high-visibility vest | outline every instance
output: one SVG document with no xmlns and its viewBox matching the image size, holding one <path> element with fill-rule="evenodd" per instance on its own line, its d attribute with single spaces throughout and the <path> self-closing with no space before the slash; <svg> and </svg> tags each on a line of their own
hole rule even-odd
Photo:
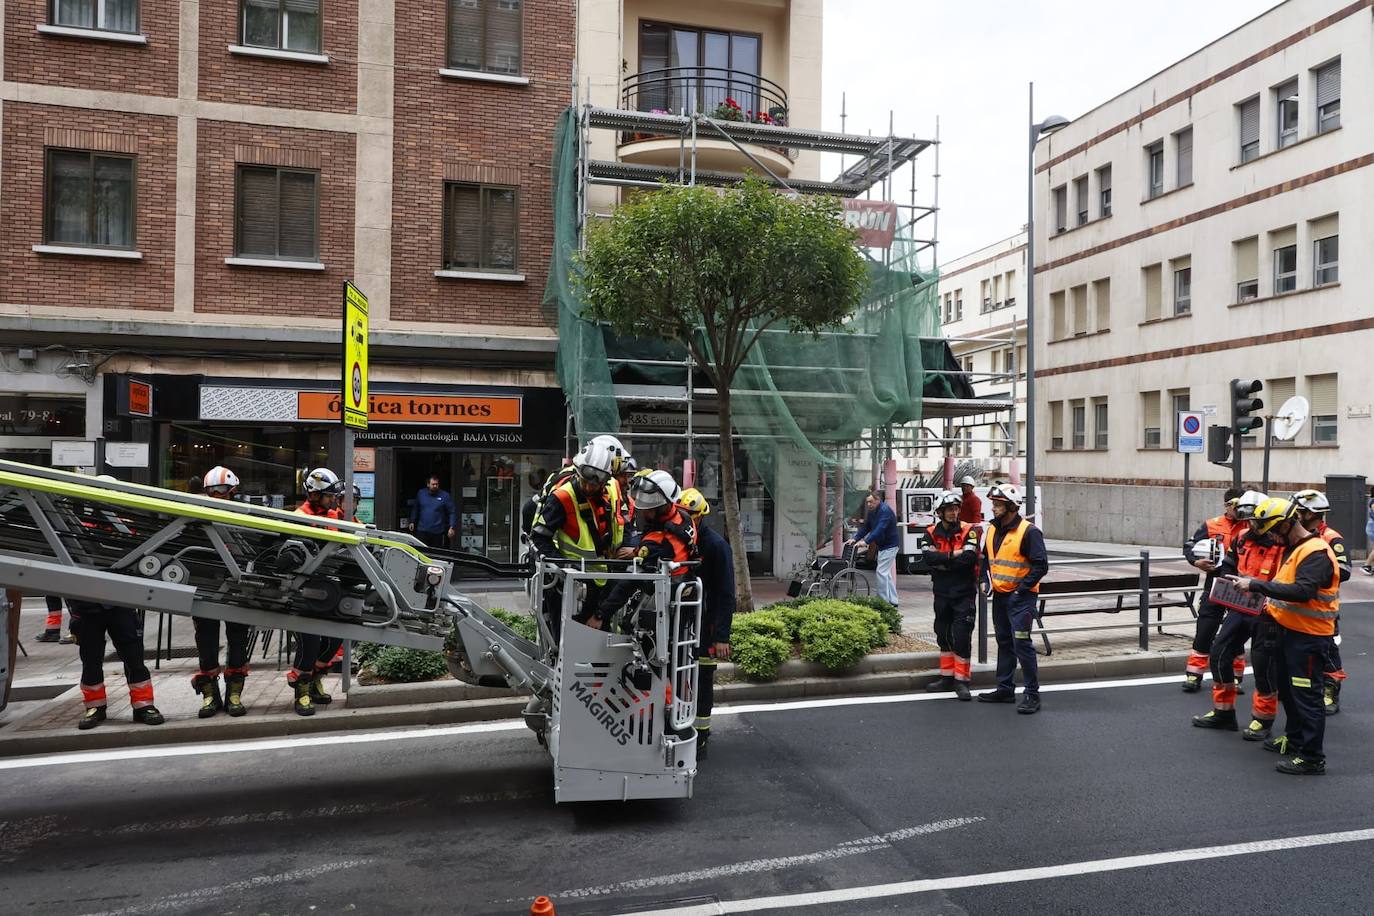
<svg viewBox="0 0 1374 916">
<path fill-rule="evenodd" d="M 666 543 L 672 547 L 674 553 L 672 561 L 681 563 L 696 559 L 699 555 L 697 530 L 689 515 L 682 507 L 674 505 L 672 513 L 661 522 L 656 523 L 657 527 L 645 533 L 640 542 L 642 546 L 649 543 Z M 683 566 L 670 572 L 673 577 L 684 575 L 687 571 Z"/>
<path fill-rule="evenodd" d="M 966 522 L 959 522 L 959 532 L 951 538 L 945 538 L 940 533 L 940 525 L 931 525 L 926 530 L 927 536 L 936 550 L 940 552 L 956 553 L 963 550 L 973 526 Z"/>
<path fill-rule="evenodd" d="M 1015 591 L 1030 573 L 1030 564 L 1020 550 L 1024 534 L 1032 528 L 1031 522 L 1023 518 L 1015 529 L 1006 532 L 995 550 L 993 546 L 996 535 L 990 529 L 985 545 L 985 549 L 993 590 L 1000 593 L 1010 593 Z M 1038 582 L 1030 591 L 1039 593 Z"/>
<path fill-rule="evenodd" d="M 1205 526 L 1208 538 L 1220 538 L 1224 548 L 1229 551 L 1239 536 L 1249 529 L 1248 522 L 1231 519 L 1223 515 L 1206 520 Z"/>
<path fill-rule="evenodd" d="M 553 494 L 563 506 L 565 518 L 562 525 L 554 534 L 554 541 L 560 553 L 570 559 L 585 559 L 606 558 L 621 545 L 623 530 L 618 515 L 606 501 L 585 499 L 579 491 L 575 480 L 568 480 L 554 489 Z"/>
<path fill-rule="evenodd" d="M 338 508 L 320 511 L 316 511 L 307 500 L 294 510 L 296 513 L 314 517 L 320 517 L 334 519 L 342 519 L 342 510 Z"/>
<path fill-rule="evenodd" d="M 1266 545 L 1247 538 L 1238 540 L 1239 550 L 1237 557 L 1237 570 L 1239 575 L 1249 578 L 1265 580 L 1273 580 L 1283 561 L 1284 548 L 1282 544 Z"/>
<path fill-rule="evenodd" d="M 1291 602 L 1272 597 L 1267 599 L 1267 610 L 1276 622 L 1287 629 L 1322 636 L 1334 636 L 1339 608 L 1339 570 L 1334 553 L 1322 537 L 1314 536 L 1305 540 L 1290 551 L 1273 579 L 1275 583 L 1290 584 L 1296 581 L 1297 570 L 1306 558 L 1317 552 L 1325 552 L 1331 560 L 1332 576 L 1328 585 L 1319 589 L 1315 597 L 1303 602 Z"/>
</svg>

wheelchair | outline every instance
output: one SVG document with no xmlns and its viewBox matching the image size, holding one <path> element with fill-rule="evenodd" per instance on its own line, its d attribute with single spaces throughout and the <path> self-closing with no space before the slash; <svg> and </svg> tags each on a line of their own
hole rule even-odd
<svg viewBox="0 0 1374 916">
<path fill-rule="evenodd" d="M 867 576 L 856 568 L 857 549 L 855 545 L 847 545 L 840 556 L 822 556 L 812 553 L 800 576 L 790 581 L 787 594 L 789 598 L 805 597 L 810 598 L 828 597 L 842 600 L 855 596 L 869 596 L 872 592 L 872 586 Z"/>
</svg>

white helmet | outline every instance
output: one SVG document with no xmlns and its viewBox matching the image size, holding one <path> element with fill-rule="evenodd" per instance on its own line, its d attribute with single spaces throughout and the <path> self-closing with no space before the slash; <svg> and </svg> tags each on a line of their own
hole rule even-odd
<svg viewBox="0 0 1374 916">
<path fill-rule="evenodd" d="M 1255 490 L 1249 490 L 1237 498 L 1234 511 L 1236 519 L 1247 521 L 1253 517 L 1256 508 L 1269 497 L 1265 494 Z"/>
<path fill-rule="evenodd" d="M 210 493 L 220 493 L 227 494 L 240 485 L 239 478 L 230 470 L 222 466 L 217 466 L 205 473 L 202 484 L 205 492 Z"/>
<path fill-rule="evenodd" d="M 965 475 L 959 482 L 959 486 L 967 485 L 976 487 L 977 483 L 973 477 Z"/>
<path fill-rule="evenodd" d="M 677 502 L 681 495 L 680 488 L 670 473 L 663 470 L 655 470 L 648 473 L 642 473 L 633 478 L 630 485 L 631 494 L 637 509 L 654 509 Z"/>
<path fill-rule="evenodd" d="M 1320 491 L 1313 489 L 1306 489 L 1293 494 L 1292 500 L 1300 508 L 1306 511 L 1319 514 L 1329 512 L 1330 506 L 1327 496 Z"/>
<path fill-rule="evenodd" d="M 573 458 L 573 466 L 577 476 L 603 487 L 614 473 L 614 464 L 618 459 L 606 445 L 593 440 Z"/>
<path fill-rule="evenodd" d="M 617 437 L 606 434 L 596 436 L 590 440 L 587 447 L 589 448 L 593 445 L 599 445 L 608 449 L 612 457 L 611 466 L 612 474 L 619 474 L 625 471 L 624 463 L 629 457 L 628 451 Z"/>
<path fill-rule="evenodd" d="M 962 506 L 962 495 L 957 491 L 950 490 L 942 493 L 937 499 L 934 506 L 934 511 L 937 515 L 946 507 L 952 505 L 958 507 Z"/>
<path fill-rule="evenodd" d="M 987 495 L 990 500 L 1003 500 L 1019 507 L 1024 504 L 1020 488 L 1012 484 L 997 484 L 990 488 Z"/>
<path fill-rule="evenodd" d="M 342 492 L 342 485 L 337 475 L 327 468 L 316 468 L 307 475 L 304 482 L 304 488 L 307 493 L 334 494 Z"/>
<path fill-rule="evenodd" d="M 1206 561 L 1215 566 L 1220 564 L 1224 556 L 1224 548 L 1220 538 L 1205 538 L 1193 543 L 1191 553 L 1194 560 L 1199 561 Z"/>
</svg>

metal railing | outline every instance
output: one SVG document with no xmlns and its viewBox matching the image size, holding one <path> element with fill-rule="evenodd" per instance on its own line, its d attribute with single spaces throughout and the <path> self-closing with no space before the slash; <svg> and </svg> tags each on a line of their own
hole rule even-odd
<svg viewBox="0 0 1374 916">
<path fill-rule="evenodd" d="M 718 120 L 787 126 L 789 106 L 785 89 L 777 83 L 754 73 L 717 67 L 687 66 L 647 70 L 627 76 L 623 83 L 623 107 L 630 110 L 674 115 L 699 114 Z M 639 135 L 628 135 L 639 140 Z"/>
<path fill-rule="evenodd" d="M 1037 612 L 1031 621 L 1032 633 L 1048 636 L 1072 633 L 1121 629 L 1137 629 L 1139 650 L 1148 651 L 1151 628 L 1162 634 L 1165 626 L 1193 623 L 1196 609 L 1190 617 L 1173 620 L 1163 620 L 1163 608 L 1155 606 L 1151 596 L 1172 593 L 1201 592 L 1203 584 L 1201 578 L 1194 585 L 1150 586 L 1152 564 L 1187 562 L 1180 556 L 1168 556 L 1153 558 L 1148 550 L 1141 550 L 1137 556 L 1115 557 L 1095 557 L 1049 561 L 1050 568 L 1070 566 L 1098 566 L 1136 564 L 1136 585 L 1130 588 L 1112 588 L 1036 596 Z M 1049 601 L 1123 596 L 1135 595 L 1138 619 L 1128 623 L 1099 624 L 1049 628 L 1038 617 L 1038 601 Z M 978 593 L 977 646 L 978 663 L 986 664 L 988 660 L 989 618 L 989 598 L 981 588 Z M 1120 613 L 1116 608 L 1082 609 L 1081 613 Z M 1149 619 L 1152 608 L 1159 612 L 1154 620 Z"/>
</svg>

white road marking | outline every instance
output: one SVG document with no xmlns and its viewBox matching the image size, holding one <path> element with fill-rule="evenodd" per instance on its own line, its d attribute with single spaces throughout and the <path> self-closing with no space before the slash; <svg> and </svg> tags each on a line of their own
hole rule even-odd
<svg viewBox="0 0 1374 916">
<path fill-rule="evenodd" d="M 458 725 L 274 739 L 264 739 L 139 747 L 115 750 L 76 752 L 0 759 L 0 770 L 184 756 L 206 756 L 220 754 L 428 739 L 525 730 L 522 720 L 499 720 Z M 765 712 L 781 712 L 819 708 L 933 701 L 953 701 L 953 694 L 915 693 L 828 698 L 809 700 L 722 705 L 714 708 L 713 717 Z M 1041 692 L 1045 693 L 1147 686 L 1180 682 L 1178 674 L 1153 677 L 1090 681 L 1042 685 Z"/>
<path fill-rule="evenodd" d="M 243 892 L 300 880 L 311 879 L 326 874 L 370 864 L 375 860 L 369 859 L 356 859 L 321 864 L 272 875 L 266 875 L 222 885 L 171 894 L 143 904 L 137 904 L 119 909 L 85 914 L 85 916 L 137 916 L 145 914 L 174 911 L 183 911 L 190 907 L 230 893 Z"/>
<path fill-rule="evenodd" d="M 553 899 L 594 897 L 658 887 L 671 886 L 740 875 L 774 871 L 887 849 L 895 842 L 985 821 L 983 817 L 962 817 L 948 819 L 848 841 L 827 849 L 807 854 L 759 859 L 671 874 L 653 876 L 605 885 L 566 890 L 551 895 Z"/>
<path fill-rule="evenodd" d="M 1370 841 L 1374 839 L 1374 828 L 1284 838 L 1221 846 L 1192 848 L 1155 853 L 935 879 L 926 879 L 808 893 L 762 897 L 635 912 L 632 916 L 703 916 L 829 905 L 855 901 L 1060 878 L 1255 854 Z"/>
</svg>

